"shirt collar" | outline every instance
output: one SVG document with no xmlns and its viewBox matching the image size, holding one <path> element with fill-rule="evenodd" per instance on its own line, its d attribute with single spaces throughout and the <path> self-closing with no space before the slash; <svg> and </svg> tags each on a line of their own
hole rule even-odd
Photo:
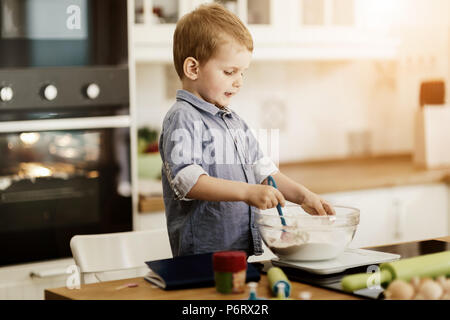
<svg viewBox="0 0 450 320">
<path fill-rule="evenodd" d="M 213 115 L 216 115 L 217 113 L 229 115 L 234 111 L 227 107 L 225 107 L 222 109 L 219 108 L 215 106 L 215 105 L 205 101 L 186 90 L 177 90 L 176 97 L 177 100 L 183 100 L 191 104 L 195 107 L 202 110 L 207 112 Z"/>
</svg>

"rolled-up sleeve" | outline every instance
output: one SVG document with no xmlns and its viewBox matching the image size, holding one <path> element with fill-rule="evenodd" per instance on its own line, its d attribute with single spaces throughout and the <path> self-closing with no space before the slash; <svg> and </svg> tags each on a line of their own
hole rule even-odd
<svg viewBox="0 0 450 320">
<path fill-rule="evenodd" d="M 185 197 L 188 193 L 196 183 L 199 177 L 204 174 L 208 175 L 206 171 L 200 166 L 195 164 L 193 164 L 185 167 L 179 171 L 173 180 L 173 187 L 177 189 L 178 197 L 182 200 L 193 200 Z"/>
<path fill-rule="evenodd" d="M 163 170 L 172 189 L 175 195 L 177 200 L 193 200 L 185 197 L 196 183 L 199 177 L 204 174 L 209 175 L 202 166 L 202 121 L 192 113 L 180 112 L 174 112 L 166 121 L 163 132 L 160 138 L 161 151 L 161 155 L 163 162 Z"/>
<path fill-rule="evenodd" d="M 257 160 L 254 164 L 255 181 L 256 181 L 260 184 L 270 175 L 271 175 L 279 171 L 279 170 L 273 161 L 268 156 L 264 156 Z"/>
</svg>

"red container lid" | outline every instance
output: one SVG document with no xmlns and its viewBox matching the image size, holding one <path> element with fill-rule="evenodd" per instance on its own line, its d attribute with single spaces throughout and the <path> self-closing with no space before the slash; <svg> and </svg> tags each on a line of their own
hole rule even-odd
<svg viewBox="0 0 450 320">
<path fill-rule="evenodd" d="M 221 252 L 215 252 L 213 255 L 213 265 L 214 271 L 221 272 L 237 272 L 243 270 L 247 268 L 247 260 L 246 262 L 247 256 L 244 251 L 223 251 Z"/>
</svg>

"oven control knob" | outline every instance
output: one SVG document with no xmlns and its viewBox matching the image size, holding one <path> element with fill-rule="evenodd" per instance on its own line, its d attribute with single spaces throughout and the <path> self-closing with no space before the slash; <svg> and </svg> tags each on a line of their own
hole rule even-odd
<svg viewBox="0 0 450 320">
<path fill-rule="evenodd" d="M 12 100 L 14 95 L 14 93 L 11 87 L 6 86 L 1 88 L 0 89 L 0 101 L 4 102 L 8 102 Z"/>
<path fill-rule="evenodd" d="M 46 85 L 43 89 L 43 96 L 46 100 L 51 101 L 52 101 L 57 97 L 58 93 L 58 92 L 57 88 L 53 85 L 49 84 L 50 85 Z"/>
<path fill-rule="evenodd" d="M 92 100 L 96 99 L 99 96 L 100 92 L 100 87 L 95 83 L 90 83 L 86 88 L 86 89 L 85 93 L 88 98 Z"/>
</svg>

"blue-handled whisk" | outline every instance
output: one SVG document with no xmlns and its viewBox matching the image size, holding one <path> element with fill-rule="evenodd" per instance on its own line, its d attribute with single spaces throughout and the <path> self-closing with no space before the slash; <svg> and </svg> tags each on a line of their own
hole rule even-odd
<svg viewBox="0 0 450 320">
<path fill-rule="evenodd" d="M 283 216 L 282 208 L 281 207 L 280 203 L 278 203 L 276 207 L 280 217 L 281 222 L 283 226 L 287 226 L 287 225 Z M 268 178 L 268 184 L 272 186 L 277 189 L 277 185 L 276 185 L 275 181 L 271 175 L 269 175 Z"/>
</svg>

